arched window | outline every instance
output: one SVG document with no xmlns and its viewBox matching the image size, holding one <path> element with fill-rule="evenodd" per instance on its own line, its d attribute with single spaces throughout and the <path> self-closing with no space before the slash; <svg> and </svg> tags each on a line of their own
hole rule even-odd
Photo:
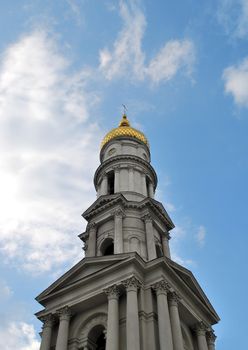
<svg viewBox="0 0 248 350">
<path fill-rule="evenodd" d="M 159 258 L 163 256 L 163 253 L 161 248 L 157 243 L 156 245 L 156 254 L 157 258 Z"/>
<path fill-rule="evenodd" d="M 110 194 L 114 194 L 114 181 L 115 177 L 114 175 L 114 171 L 110 171 L 112 172 L 107 173 L 108 185 L 107 193 Z"/>
<path fill-rule="evenodd" d="M 106 238 L 103 242 L 100 249 L 103 256 L 112 255 L 114 254 L 114 243 L 112 238 Z"/>
<path fill-rule="evenodd" d="M 105 328 L 101 325 L 97 325 L 91 329 L 88 335 L 88 345 L 93 347 L 92 348 L 92 349 L 97 350 L 105 350 L 106 348 L 106 344 L 105 333 L 104 335 Z"/>
</svg>

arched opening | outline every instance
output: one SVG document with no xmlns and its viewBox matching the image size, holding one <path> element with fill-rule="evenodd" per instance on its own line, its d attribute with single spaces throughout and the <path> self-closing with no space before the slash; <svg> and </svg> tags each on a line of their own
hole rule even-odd
<svg viewBox="0 0 248 350">
<path fill-rule="evenodd" d="M 107 174 L 108 183 L 108 187 L 107 191 L 109 191 L 106 193 L 110 194 L 114 194 L 114 179 L 115 181 L 114 171 L 112 171 Z"/>
<path fill-rule="evenodd" d="M 161 248 L 157 243 L 156 245 L 156 254 L 157 258 L 159 258 L 163 256 L 163 253 Z"/>
<path fill-rule="evenodd" d="M 91 329 L 88 335 L 88 345 L 90 349 L 99 350 L 104 350 L 106 349 L 106 345 L 105 332 L 104 334 L 105 328 L 104 329 L 103 325 L 97 325 Z"/>
<path fill-rule="evenodd" d="M 103 256 L 112 255 L 114 254 L 114 243 L 112 238 L 106 238 L 102 244 L 101 247 L 101 253 Z"/>
</svg>

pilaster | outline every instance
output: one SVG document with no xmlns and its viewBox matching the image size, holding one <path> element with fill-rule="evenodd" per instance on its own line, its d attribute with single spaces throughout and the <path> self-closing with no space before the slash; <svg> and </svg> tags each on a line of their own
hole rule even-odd
<svg viewBox="0 0 248 350">
<path fill-rule="evenodd" d="M 215 335 L 213 330 L 209 330 L 211 331 L 207 331 L 206 336 L 208 346 L 208 350 L 215 350 L 215 342 L 217 337 L 215 336 L 217 335 Z"/>
<path fill-rule="evenodd" d="M 57 311 L 58 317 L 59 315 L 59 326 L 58 333 L 55 350 L 67 350 L 68 343 L 69 325 L 70 320 L 71 316 L 71 311 L 69 307 L 67 306 L 64 307 Z"/>
<path fill-rule="evenodd" d="M 152 288 L 155 290 L 157 298 L 158 325 L 159 327 L 159 334 L 160 350 L 173 350 L 173 346 L 171 326 L 169 311 L 168 305 L 167 294 L 170 290 L 170 286 L 167 281 L 163 280 L 162 280 L 152 285 Z"/>
<path fill-rule="evenodd" d="M 114 213 L 114 254 L 123 253 L 123 221 L 124 213 L 121 209 L 117 209 Z"/>
<path fill-rule="evenodd" d="M 127 301 L 126 319 L 127 345 L 127 349 L 140 350 L 140 329 L 139 325 L 138 304 L 137 291 L 141 284 L 139 280 L 134 276 L 122 282 L 126 289 Z"/>
<path fill-rule="evenodd" d="M 119 297 L 120 293 L 118 287 L 115 285 L 113 285 L 104 290 L 108 298 L 108 312 L 107 331 L 107 335 L 106 350 L 118 350 L 119 348 Z"/>
<path fill-rule="evenodd" d="M 51 344 L 52 329 L 55 322 L 55 319 L 53 315 L 52 314 L 48 314 L 48 315 L 42 317 L 41 320 L 43 322 L 42 333 L 42 337 L 41 341 L 40 350 L 50 350 Z"/>
<path fill-rule="evenodd" d="M 87 229 L 89 233 L 89 237 L 87 251 L 87 257 L 96 256 L 96 236 L 97 226 L 95 222 L 92 222 L 88 224 Z"/>
<path fill-rule="evenodd" d="M 169 307 L 171 324 L 173 342 L 173 346 L 174 346 L 173 350 L 184 350 L 182 333 L 181 328 L 180 319 L 178 310 L 178 306 L 180 299 L 179 295 L 174 291 L 168 294 Z"/>
<path fill-rule="evenodd" d="M 150 214 L 147 214 L 142 218 L 145 224 L 146 242 L 147 246 L 147 250 L 148 260 L 152 260 L 156 258 L 156 251 L 155 247 L 154 236 L 153 223 L 152 218 Z"/>
<path fill-rule="evenodd" d="M 197 338 L 198 348 L 200 350 L 208 350 L 208 344 L 207 346 L 206 335 L 207 327 L 204 322 L 200 321 L 195 325 L 194 330 L 196 334 Z"/>
</svg>

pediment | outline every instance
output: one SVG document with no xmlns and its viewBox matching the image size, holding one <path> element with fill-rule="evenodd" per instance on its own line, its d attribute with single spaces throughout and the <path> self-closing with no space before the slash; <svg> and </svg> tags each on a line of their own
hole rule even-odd
<svg viewBox="0 0 248 350">
<path fill-rule="evenodd" d="M 111 267 L 120 262 L 129 258 L 129 256 L 125 254 L 122 256 L 118 255 L 118 257 L 113 255 L 114 256 L 109 256 L 86 258 L 82 259 L 81 261 L 74 266 L 67 272 L 58 279 L 40 294 L 35 299 L 42 304 L 42 300 L 46 299 L 53 294 L 72 286 L 95 275 L 99 272 L 106 270 Z"/>
<path fill-rule="evenodd" d="M 181 280 L 183 281 L 192 292 L 211 312 L 215 316 L 218 321 L 220 319 L 210 302 L 206 295 L 203 291 L 199 284 L 194 276 L 191 271 L 169 259 L 166 259 L 170 266 Z"/>
<path fill-rule="evenodd" d="M 115 194 L 111 195 L 105 195 L 98 198 L 82 215 L 86 220 L 94 213 L 99 210 L 102 211 L 106 206 L 114 204 L 119 201 L 126 202 L 126 200 L 122 194 Z"/>
</svg>

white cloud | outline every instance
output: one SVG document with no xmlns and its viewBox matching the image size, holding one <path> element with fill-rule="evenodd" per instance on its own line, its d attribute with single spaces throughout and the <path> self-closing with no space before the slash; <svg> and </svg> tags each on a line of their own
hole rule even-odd
<svg viewBox="0 0 248 350">
<path fill-rule="evenodd" d="M 223 77 L 225 84 L 225 92 L 232 95 L 236 104 L 242 107 L 248 107 L 248 58 L 247 56 L 240 64 L 231 66 L 225 69 L 223 73 Z"/>
<path fill-rule="evenodd" d="M 146 72 L 153 82 L 158 83 L 161 81 L 167 81 L 173 78 L 179 70 L 184 68 L 189 76 L 191 75 L 192 71 L 193 64 L 195 59 L 195 51 L 194 46 L 192 42 L 188 40 L 178 41 L 180 40 L 172 40 L 167 43 L 164 46 L 156 56 L 152 59 L 147 68 Z"/>
<path fill-rule="evenodd" d="M 24 350 L 39 350 L 40 344 L 36 337 L 34 327 L 28 323 L 22 322 L 9 322 L 5 327 L 3 326 L 0 327 L 0 346 L 1 350 L 17 350 L 15 349 Z"/>
<path fill-rule="evenodd" d="M 144 54 L 142 51 L 141 44 L 146 24 L 145 16 L 139 8 L 136 1 L 130 2 L 129 7 L 124 1 L 120 1 L 120 14 L 123 21 L 123 28 L 119 34 L 114 44 L 113 52 L 111 52 L 106 48 L 100 51 L 100 68 L 108 79 L 112 79 L 115 77 L 120 77 L 125 75 L 129 77 L 133 76 L 137 79 L 141 80 L 144 76 Z"/>
<path fill-rule="evenodd" d="M 98 101 L 98 97 L 89 87 L 89 71 L 70 72 L 70 63 L 60 51 L 55 39 L 42 31 L 36 31 L 23 37 L 11 46 L 1 55 L 0 68 L 0 146 L 2 152 L 0 162 L 0 207 L 1 211 L 0 224 L 0 249 L 6 261 L 35 273 L 49 271 L 83 256 L 80 242 L 77 237 L 82 228 L 80 213 L 95 199 L 92 182 L 93 172 L 97 164 L 98 145 L 95 140 L 100 139 L 98 126 L 89 119 L 90 111 Z"/>
<path fill-rule="evenodd" d="M 196 239 L 199 246 L 202 247 L 205 245 L 206 232 L 206 228 L 205 227 L 201 225 L 198 229 L 196 235 Z"/>
<path fill-rule="evenodd" d="M 146 26 L 146 19 L 142 11 L 138 5 L 138 1 L 130 1 L 128 2 L 120 1 L 120 15 L 123 21 L 123 28 L 118 35 L 113 45 L 112 51 L 107 48 L 101 49 L 99 55 L 100 65 L 99 67 L 107 79 L 111 80 L 115 78 L 125 77 L 134 80 L 142 81 L 146 78 L 150 79 L 153 83 L 157 83 L 170 80 L 176 75 L 179 70 L 186 70 L 187 75 L 191 74 L 195 58 L 195 50 L 192 41 L 188 40 L 172 40 L 164 44 L 156 56 L 146 66 L 145 61 L 146 56 L 142 48 L 142 42 Z"/>
<path fill-rule="evenodd" d="M 219 0 L 219 7 L 217 15 L 219 21 L 224 27 L 227 34 L 235 38 L 244 38 L 248 36 L 248 0 Z"/>
</svg>

